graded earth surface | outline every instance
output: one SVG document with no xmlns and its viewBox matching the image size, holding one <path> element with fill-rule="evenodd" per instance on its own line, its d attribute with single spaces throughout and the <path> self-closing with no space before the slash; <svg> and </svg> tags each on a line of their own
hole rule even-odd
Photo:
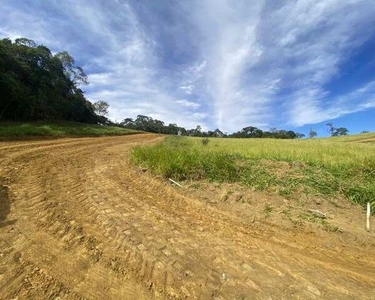
<svg viewBox="0 0 375 300">
<path fill-rule="evenodd" d="M 130 164 L 131 147 L 159 142 L 163 137 L 148 134 L 113 137 L 0 142 L 0 299 L 307 299 L 375 299 L 375 261 L 374 234 L 365 232 L 361 223 L 352 226 L 344 221 L 363 213 L 361 209 L 355 206 L 342 209 L 343 232 L 327 232 L 320 230 L 299 229 L 280 221 L 253 216 L 251 206 L 239 203 L 225 204 L 216 199 L 215 192 L 183 189 Z"/>
</svg>

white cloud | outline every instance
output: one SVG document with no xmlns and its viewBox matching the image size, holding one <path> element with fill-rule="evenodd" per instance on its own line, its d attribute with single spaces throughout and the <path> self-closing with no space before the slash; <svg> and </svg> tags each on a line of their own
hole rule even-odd
<svg viewBox="0 0 375 300">
<path fill-rule="evenodd" d="M 325 86 L 329 81 L 339 74 L 341 66 L 360 45 L 370 37 L 367 27 L 373 22 L 373 15 L 375 11 L 375 7 L 371 2 L 366 0 L 340 1 L 336 0 L 324 1 L 310 1 L 306 0 L 291 3 L 271 12 L 269 17 L 276 29 L 272 33 L 271 37 L 272 41 L 265 41 L 271 50 L 277 49 L 275 53 L 268 58 L 272 64 L 282 69 L 280 76 L 285 82 L 289 82 L 290 93 L 284 107 L 289 106 L 288 113 L 286 119 L 288 123 L 297 126 L 311 123 L 315 123 L 360 110 L 363 100 L 352 96 L 344 105 L 336 98 L 331 99 L 329 93 Z M 333 103 L 327 105 L 327 100 Z"/>
<path fill-rule="evenodd" d="M 194 87 L 193 85 L 181 85 L 180 88 L 181 90 L 185 91 L 186 94 L 192 94 Z"/>
<path fill-rule="evenodd" d="M 343 96 L 337 98 L 334 103 L 323 109 L 319 107 L 320 103 L 319 99 L 324 99 L 325 94 L 318 90 L 315 91 L 311 90 L 307 90 L 298 97 L 296 96 L 297 101 L 295 101 L 296 106 L 294 106 L 291 112 L 293 116 L 292 120 L 296 126 L 301 126 L 307 123 L 318 123 L 323 121 L 337 118 L 341 116 L 375 107 L 375 80 L 374 80 Z"/>
<path fill-rule="evenodd" d="M 206 89 L 213 102 L 212 106 L 217 126 L 229 131 L 238 129 L 245 125 L 268 126 L 291 124 L 296 126 L 323 121 L 328 118 L 340 116 L 363 108 L 364 100 L 356 99 L 337 110 L 338 99 L 330 99 L 331 107 L 325 103 L 330 94 L 325 85 L 339 73 L 341 65 L 349 58 L 351 54 L 369 38 L 374 24 L 375 6 L 372 1 L 366 0 L 341 1 L 337 0 L 304 0 L 279 3 L 268 1 L 238 1 L 208 0 L 197 3 L 200 9 L 194 11 L 194 19 L 204 38 L 201 43 L 202 59 L 207 60 Z M 286 97 L 278 95 L 284 90 L 288 90 Z"/>
<path fill-rule="evenodd" d="M 193 113 L 192 115 L 195 119 L 203 121 L 201 120 L 204 120 L 206 117 L 207 119 L 207 113 L 200 113 L 196 112 L 198 113 Z"/>
<path fill-rule="evenodd" d="M 13 38 L 25 36 L 51 47 L 53 51 L 68 50 L 87 71 L 91 84 L 85 88 L 87 97 L 92 101 L 105 100 L 110 103 L 110 117 L 117 120 L 142 114 L 194 128 L 198 122 L 205 128 L 218 128 L 230 132 L 251 124 L 262 128 L 294 126 L 320 122 L 354 112 L 374 107 L 375 82 L 364 84 L 341 96 L 333 96 L 327 85 L 331 80 L 339 78 L 342 67 L 361 45 L 374 34 L 375 6 L 372 0 L 310 0 L 288 1 L 252 0 L 194 0 L 169 3 L 164 8 L 162 2 L 156 6 L 149 2 L 138 2 L 130 0 L 102 1 L 36 1 L 4 0 L 0 8 L 0 35 Z"/>
<path fill-rule="evenodd" d="M 188 108 L 197 109 L 201 106 L 200 104 L 193 101 L 190 101 L 186 99 L 180 99 L 182 100 L 177 100 L 176 103 L 183 106 Z"/>
</svg>

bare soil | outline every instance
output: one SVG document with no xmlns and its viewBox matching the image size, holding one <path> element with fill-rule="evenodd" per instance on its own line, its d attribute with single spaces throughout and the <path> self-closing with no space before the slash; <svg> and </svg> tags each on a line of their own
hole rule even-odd
<svg viewBox="0 0 375 300">
<path fill-rule="evenodd" d="M 375 138 L 369 138 L 367 139 L 363 139 L 359 141 L 362 142 L 366 142 L 364 143 L 371 142 L 375 142 Z"/>
<path fill-rule="evenodd" d="M 304 199 L 304 206 L 278 196 L 259 193 L 234 185 L 216 185 L 209 183 L 185 183 L 182 189 L 135 167 L 130 164 L 130 151 L 133 146 L 159 141 L 161 137 L 146 134 L 118 137 L 67 139 L 44 141 L 0 142 L 0 299 L 268 299 L 375 299 L 375 234 L 364 232 L 362 219 L 364 215 L 361 209 L 342 200 L 338 203 L 317 199 Z M 300 214 L 310 208 L 317 208 L 329 213 L 328 221 L 341 229 L 332 233 L 320 224 L 298 221 Z"/>
</svg>

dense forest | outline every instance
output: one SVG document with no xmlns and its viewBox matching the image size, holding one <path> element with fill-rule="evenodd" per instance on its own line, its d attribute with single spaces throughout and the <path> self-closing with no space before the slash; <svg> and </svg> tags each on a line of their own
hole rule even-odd
<svg viewBox="0 0 375 300">
<path fill-rule="evenodd" d="M 74 58 L 64 51 L 53 55 L 48 48 L 42 45 L 37 45 L 34 41 L 24 38 L 17 39 L 13 42 L 7 38 L 0 40 L 0 120 L 24 121 L 35 120 L 65 120 L 89 123 L 96 123 L 105 121 L 106 119 L 96 114 L 93 104 L 86 100 L 83 91 L 78 87 L 83 84 L 88 84 L 88 79 L 83 69 L 75 65 Z"/>
</svg>

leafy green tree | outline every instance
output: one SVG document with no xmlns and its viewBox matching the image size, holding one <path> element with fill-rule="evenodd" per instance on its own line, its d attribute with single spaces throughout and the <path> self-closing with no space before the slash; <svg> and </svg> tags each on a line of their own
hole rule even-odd
<svg viewBox="0 0 375 300">
<path fill-rule="evenodd" d="M 335 130 L 333 136 L 341 136 L 346 135 L 350 132 L 349 131 L 347 128 L 343 127 L 338 127 L 340 128 L 335 128 Z"/>
<path fill-rule="evenodd" d="M 125 118 L 120 124 L 121 126 L 132 129 L 136 129 L 135 127 L 135 123 L 133 119 L 131 118 Z"/>
<path fill-rule="evenodd" d="M 109 112 L 109 106 L 108 102 L 101 100 L 96 102 L 93 105 L 95 111 L 97 115 L 104 117 L 108 116 Z"/>
<path fill-rule="evenodd" d="M 317 136 L 317 132 L 312 129 L 310 129 L 309 134 L 309 138 L 313 138 Z"/>
<path fill-rule="evenodd" d="M 177 135 L 180 129 L 177 125 L 178 124 L 170 124 L 164 128 L 163 133 Z"/>
<path fill-rule="evenodd" d="M 69 53 L 65 51 L 61 51 L 63 52 L 60 52 L 55 55 L 61 62 L 64 69 L 64 72 L 67 77 L 76 85 L 82 84 L 86 85 L 90 82 L 88 82 L 88 78 L 86 74 L 82 68 L 78 66 L 75 66 L 75 61 L 73 57 L 69 55 Z"/>
<path fill-rule="evenodd" d="M 332 123 L 327 123 L 326 126 L 328 126 L 328 131 L 327 129 L 328 133 L 330 133 L 332 137 L 333 135 L 333 134 L 335 130 L 335 129 Z"/>
<path fill-rule="evenodd" d="M 20 45 L 33 48 L 37 46 L 36 44 L 33 40 L 25 38 L 19 38 L 15 39 L 15 45 Z"/>
<path fill-rule="evenodd" d="M 103 122 L 104 118 L 95 114 L 93 105 L 85 98 L 83 92 L 78 86 L 89 82 L 82 68 L 76 66 L 73 58 L 66 52 L 61 52 L 55 55 L 45 46 L 36 44 L 33 40 L 25 38 L 16 39 L 14 43 L 7 38 L 0 40 L 0 119 L 20 121 L 27 120 L 68 120 L 94 123 Z"/>
<path fill-rule="evenodd" d="M 301 139 L 305 137 L 305 134 L 300 133 L 296 133 L 296 137 L 297 139 Z"/>
<path fill-rule="evenodd" d="M 224 137 L 224 133 L 218 128 L 214 130 L 213 135 L 215 137 Z"/>
<path fill-rule="evenodd" d="M 275 133 L 277 130 L 277 128 L 273 127 L 271 128 L 270 128 L 269 132 L 271 133 Z"/>
<path fill-rule="evenodd" d="M 343 127 L 335 128 L 332 123 L 329 123 L 325 124 L 329 127 L 328 131 L 331 135 L 333 137 L 338 136 L 347 135 L 349 131 L 347 128 Z"/>
</svg>

